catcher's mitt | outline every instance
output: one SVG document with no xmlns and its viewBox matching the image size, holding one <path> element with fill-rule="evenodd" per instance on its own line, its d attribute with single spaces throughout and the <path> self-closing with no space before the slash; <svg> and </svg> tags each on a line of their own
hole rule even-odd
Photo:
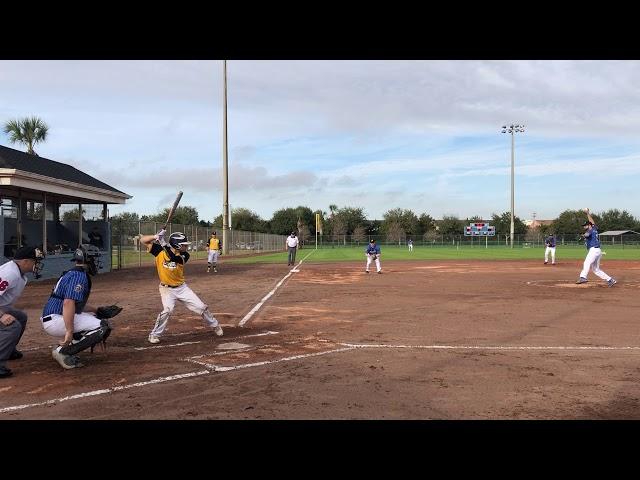
<svg viewBox="0 0 640 480">
<path fill-rule="evenodd" d="M 123 308 L 116 305 L 110 305 L 108 306 L 101 306 L 97 308 L 96 313 L 96 317 L 100 319 L 108 319 L 116 316 L 121 312 Z"/>
</svg>

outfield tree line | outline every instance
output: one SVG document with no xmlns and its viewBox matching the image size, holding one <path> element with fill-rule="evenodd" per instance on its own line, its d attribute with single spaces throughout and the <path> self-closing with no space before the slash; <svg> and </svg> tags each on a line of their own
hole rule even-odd
<svg viewBox="0 0 640 480">
<path fill-rule="evenodd" d="M 598 213 L 591 213 L 600 233 L 610 230 L 631 230 L 640 232 L 640 220 L 637 219 L 626 210 L 612 209 Z M 584 212 L 580 210 L 565 210 L 559 216 L 551 225 L 547 225 L 541 226 L 541 232 L 545 234 L 551 233 L 564 234 L 570 234 L 574 232 L 578 235 L 583 231 L 582 225 L 587 218 Z"/>
<path fill-rule="evenodd" d="M 347 235 L 357 242 L 366 242 L 368 236 L 383 236 L 387 241 L 402 243 L 409 238 L 416 240 L 431 240 L 439 235 L 460 235 L 469 223 L 486 221 L 477 215 L 464 219 L 452 214 L 444 214 L 441 220 L 436 220 L 425 212 L 418 215 L 409 209 L 393 208 L 384 213 L 382 220 L 367 220 L 364 208 L 358 207 L 341 207 L 331 204 L 328 211 L 313 210 L 305 206 L 277 210 L 269 220 L 264 220 L 256 213 L 246 208 L 235 208 L 231 210 L 231 228 L 237 230 L 286 235 L 295 230 L 304 242 L 313 241 L 316 233 L 316 214 L 320 214 L 323 238 L 334 241 L 345 241 Z M 514 234 L 518 235 L 538 233 L 544 235 L 554 232 L 558 234 L 581 234 L 586 215 L 581 210 L 565 210 L 549 225 L 543 225 L 537 230 L 529 231 L 523 220 L 514 215 Z M 625 210 L 612 209 L 592 215 L 601 232 L 608 230 L 629 230 L 640 231 L 640 221 Z M 190 206 L 180 206 L 175 213 L 171 222 L 178 224 L 195 225 L 222 228 L 222 215 L 218 215 L 212 222 L 199 220 L 197 210 Z M 144 221 L 153 221 L 162 223 L 166 220 L 169 208 L 165 209 L 154 215 L 140 215 L 130 212 L 124 212 L 112 217 L 112 221 L 122 223 Z M 499 214 L 492 213 L 489 223 L 495 227 L 497 236 L 510 235 L 510 211 Z M 71 220 L 75 212 L 66 212 L 65 220 Z"/>
</svg>

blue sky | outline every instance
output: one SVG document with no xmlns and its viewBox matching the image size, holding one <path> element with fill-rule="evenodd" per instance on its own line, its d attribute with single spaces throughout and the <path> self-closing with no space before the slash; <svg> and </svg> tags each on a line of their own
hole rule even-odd
<svg viewBox="0 0 640 480">
<path fill-rule="evenodd" d="M 613 208 L 625 209 L 640 218 L 640 139 L 640 61 L 236 61 L 228 61 L 228 115 L 230 206 L 249 208 L 267 220 L 279 208 L 302 205 L 327 211 L 329 205 L 363 207 L 369 218 L 381 218 L 386 210 L 401 207 L 440 218 L 445 214 L 485 217 L 510 210 L 510 135 L 500 133 L 502 124 L 524 123 L 527 131 L 516 136 L 516 216 L 554 219 L 562 210 L 589 207 L 595 212 Z M 69 163 L 134 197 L 124 206 L 110 206 L 111 215 L 124 211 L 153 214 L 167 207 L 179 189 L 184 191 L 182 204 L 196 207 L 202 219 L 209 220 L 222 212 L 222 61 L 0 61 L 0 121 L 36 114 L 50 125 L 49 140 L 35 148 L 41 156 Z M 6 135 L 0 132 L 0 144 L 21 149 L 9 143 Z"/>
</svg>

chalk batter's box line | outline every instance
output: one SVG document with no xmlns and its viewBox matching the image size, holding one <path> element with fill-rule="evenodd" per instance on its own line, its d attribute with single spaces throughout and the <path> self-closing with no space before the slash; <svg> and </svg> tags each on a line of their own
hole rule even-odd
<svg viewBox="0 0 640 480">
<path fill-rule="evenodd" d="M 189 361 L 206 367 L 206 369 L 192 372 L 165 377 L 161 377 L 147 381 L 137 382 L 132 384 L 107 388 L 44 401 L 35 403 L 11 406 L 0 408 L 0 414 L 15 411 L 42 406 L 51 405 L 67 401 L 113 393 L 124 390 L 143 387 L 149 385 L 163 383 L 211 374 L 218 372 L 223 372 L 295 360 L 303 358 L 323 355 L 353 350 L 351 346 L 333 350 L 293 356 L 270 361 L 266 361 L 230 367 L 221 367 L 194 360 Z"/>
<path fill-rule="evenodd" d="M 58 346 L 58 344 L 53 344 L 51 345 L 34 347 L 26 348 L 22 348 L 20 349 L 22 352 L 35 351 L 46 349 L 50 350 Z M 196 335 L 200 332 L 177 332 L 175 333 L 166 334 L 165 337 L 169 337 L 189 335 Z M 236 327 L 232 324 L 221 324 L 221 326 L 226 327 Z M 200 343 L 198 341 L 191 343 Z M 177 345 L 179 344 L 174 344 Z"/>
<path fill-rule="evenodd" d="M 205 341 L 194 341 L 192 342 L 184 342 L 175 344 L 157 345 L 145 347 L 135 347 L 134 350 L 139 351 L 147 350 L 152 349 L 166 348 L 170 348 L 192 344 L 199 344 Z M 262 333 L 246 335 L 237 337 L 231 337 L 227 340 L 236 340 L 246 338 L 263 336 L 268 335 L 274 335 L 280 332 L 268 331 Z"/>
</svg>

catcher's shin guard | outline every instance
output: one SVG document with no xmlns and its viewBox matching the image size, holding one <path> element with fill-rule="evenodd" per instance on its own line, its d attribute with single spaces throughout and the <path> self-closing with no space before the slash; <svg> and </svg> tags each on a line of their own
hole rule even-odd
<svg viewBox="0 0 640 480">
<path fill-rule="evenodd" d="M 101 320 L 101 326 L 95 329 L 74 334 L 73 344 L 65 346 L 60 349 L 60 353 L 67 355 L 74 355 L 90 347 L 92 353 L 95 347 L 99 342 L 105 344 L 108 337 L 111 331 L 111 328 L 106 320 Z"/>
</svg>

